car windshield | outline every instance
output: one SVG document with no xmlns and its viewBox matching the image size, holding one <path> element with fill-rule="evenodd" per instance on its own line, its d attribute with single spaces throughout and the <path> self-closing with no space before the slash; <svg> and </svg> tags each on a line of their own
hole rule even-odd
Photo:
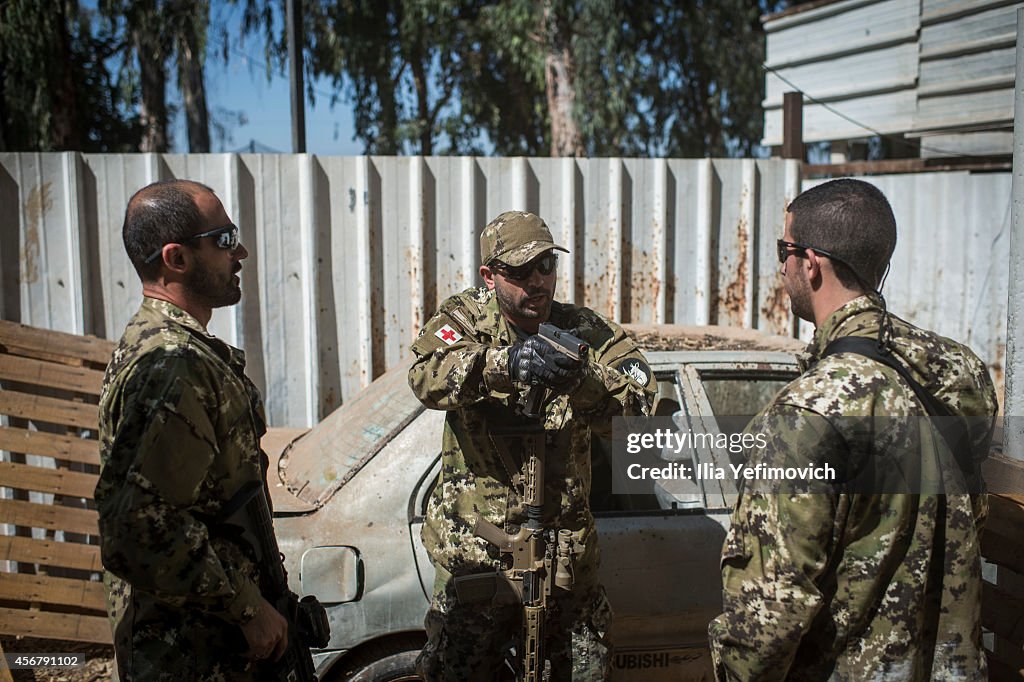
<svg viewBox="0 0 1024 682">
<path fill-rule="evenodd" d="M 282 456 L 279 465 L 281 478 L 292 493 L 302 501 L 320 506 L 415 417 L 422 411 L 423 407 L 408 386 L 407 379 L 411 358 L 398 364 L 352 397 L 308 433 L 290 446 Z"/>
</svg>

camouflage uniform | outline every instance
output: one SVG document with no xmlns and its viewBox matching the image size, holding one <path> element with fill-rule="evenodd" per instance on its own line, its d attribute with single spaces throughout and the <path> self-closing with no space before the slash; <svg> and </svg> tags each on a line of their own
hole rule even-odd
<svg viewBox="0 0 1024 682">
<path fill-rule="evenodd" d="M 980 638 L 981 585 L 979 531 L 987 510 L 984 495 L 851 493 L 836 485 L 819 494 L 766 494 L 744 490 L 737 504 L 722 554 L 724 613 L 710 624 L 710 638 L 719 680 L 987 680 Z M 841 451 L 850 416 L 921 416 L 927 413 L 906 382 L 892 369 L 866 357 L 846 352 L 818 359 L 831 340 L 847 336 L 876 338 L 882 311 L 876 296 L 861 296 L 838 309 L 818 329 L 802 363 L 804 374 L 784 388 L 748 429 L 769 436 L 761 461 L 773 464 L 811 458 L 817 453 Z M 894 318 L 894 353 L 921 385 L 959 415 L 976 417 L 989 426 L 997 408 L 994 388 L 985 366 L 968 348 Z M 921 461 L 928 462 L 944 444 L 922 438 Z M 974 447 L 987 448 L 988 427 L 974 441 Z M 886 434 L 878 432 L 873 445 L 880 448 Z M 896 424 L 917 423 L 916 419 L 885 420 Z"/>
<path fill-rule="evenodd" d="M 518 340 L 514 329 L 501 314 L 493 291 L 473 288 L 448 299 L 421 332 L 412 349 L 418 358 L 409 373 L 410 386 L 427 408 L 448 410 L 442 445 L 442 471 L 429 503 L 421 537 L 437 571 L 434 596 L 426 624 L 430 640 L 419 662 L 429 679 L 493 679 L 505 646 L 517 636 L 519 608 L 496 605 L 488 609 L 475 604 L 459 606 L 449 577 L 485 572 L 503 567 L 498 549 L 474 535 L 471 526 L 476 512 L 507 532 L 515 532 L 526 519 L 521 486 L 511 483 L 524 462 L 515 437 L 494 436 L 493 429 L 524 422 L 514 408 L 527 387 L 513 382 L 508 373 L 508 347 Z M 563 329 L 574 329 L 592 348 L 580 385 L 569 395 L 547 395 L 542 417 L 547 434 L 543 524 L 571 531 L 579 549 L 573 560 L 574 589 L 571 595 L 558 602 L 549 617 L 547 649 L 556 679 L 581 679 L 606 679 L 611 661 L 607 633 L 611 613 L 597 575 L 599 557 L 594 521 L 589 507 L 591 430 L 609 434 L 613 415 L 648 414 L 656 381 L 638 349 L 619 327 L 587 309 L 554 302 L 549 322 Z"/>
<path fill-rule="evenodd" d="M 259 575 L 251 550 L 215 528 L 226 502 L 248 481 L 264 481 L 267 462 L 259 441 L 266 429 L 263 406 L 257 390 L 244 374 L 244 353 L 209 335 L 192 316 L 168 302 L 147 298 L 129 323 L 105 375 L 100 406 L 101 474 L 96 490 L 108 607 L 121 680 L 254 680 L 250 662 L 240 654 L 247 648 L 239 625 L 252 619 L 260 602 Z"/>
</svg>

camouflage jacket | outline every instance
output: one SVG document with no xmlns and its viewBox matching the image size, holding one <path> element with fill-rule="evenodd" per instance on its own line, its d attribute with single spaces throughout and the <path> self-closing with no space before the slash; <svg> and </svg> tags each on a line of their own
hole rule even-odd
<svg viewBox="0 0 1024 682">
<path fill-rule="evenodd" d="M 981 585 L 979 531 L 987 509 L 984 496 L 850 492 L 841 485 L 825 485 L 823 493 L 770 493 L 742 490 L 724 546 L 722 560 L 724 613 L 710 624 L 710 637 L 719 680 L 987 680 L 980 638 Z M 877 297 L 861 296 L 838 309 L 819 327 L 802 361 L 803 374 L 784 388 L 747 429 L 768 435 L 768 446 L 758 453 L 761 462 L 772 464 L 806 461 L 824 453 L 849 453 L 849 417 L 888 417 L 877 422 L 895 425 L 873 431 L 873 447 L 884 449 L 893 428 L 916 422 L 927 412 L 898 372 L 862 355 L 843 353 L 817 360 L 831 340 L 846 336 L 876 337 L 881 313 Z M 958 415 L 976 417 L 989 427 L 997 409 L 995 390 L 986 367 L 968 348 L 893 317 L 895 354 L 912 376 Z M 922 438 L 915 449 L 926 464 L 945 443 Z M 982 429 L 974 448 L 988 447 L 989 428 Z"/>
<path fill-rule="evenodd" d="M 517 438 L 494 435 L 493 429 L 530 423 L 517 414 L 517 404 L 529 387 L 511 381 L 507 370 L 509 346 L 518 340 L 515 331 L 500 312 L 494 293 L 479 287 L 448 298 L 424 328 L 412 348 L 417 358 L 408 376 L 413 391 L 427 408 L 448 410 L 442 444 L 442 469 L 428 506 L 422 539 L 434 562 L 457 574 L 500 565 L 498 550 L 473 534 L 471 526 L 476 513 L 508 532 L 515 532 L 526 519 L 521 486 L 513 483 L 524 461 Z M 546 395 L 542 420 L 547 433 L 544 504 L 544 525 L 571 530 L 583 551 L 576 556 L 576 583 L 594 580 L 598 558 L 593 519 L 589 506 L 591 430 L 609 434 L 612 416 L 648 414 L 656 381 L 640 351 L 618 326 L 588 309 L 554 302 L 549 322 L 563 329 L 574 329 L 592 347 L 579 386 L 569 395 Z"/>
<path fill-rule="evenodd" d="M 168 302 L 147 298 L 129 323 L 105 374 L 100 403 L 101 472 L 95 495 L 99 513 L 102 560 L 107 571 L 108 605 L 117 645 L 133 647 L 135 673 L 145 678 L 142 658 L 153 655 L 152 670 L 161 670 L 160 658 L 172 656 L 172 640 L 180 636 L 197 640 L 196 646 L 208 646 L 214 657 L 226 642 L 204 644 L 204 633 L 251 620 L 259 603 L 258 571 L 250 548 L 241 546 L 214 523 L 232 496 L 248 481 L 265 481 L 266 457 L 259 444 L 266 427 L 263 406 L 257 390 L 244 374 L 244 353 L 209 335 L 192 316 Z M 158 652 L 143 651 L 141 623 L 158 623 L 151 637 Z M 120 623 L 129 609 L 137 630 Z"/>
</svg>

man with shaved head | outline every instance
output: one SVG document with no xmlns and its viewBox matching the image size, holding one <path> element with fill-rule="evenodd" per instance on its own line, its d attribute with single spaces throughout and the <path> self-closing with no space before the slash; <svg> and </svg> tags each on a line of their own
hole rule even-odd
<svg viewBox="0 0 1024 682">
<path fill-rule="evenodd" d="M 244 373 L 244 353 L 209 334 L 206 328 L 214 308 L 237 304 L 242 296 L 238 274 L 248 253 L 239 240 L 239 231 L 210 187 L 193 182 L 175 179 L 152 184 L 138 191 L 129 202 L 123 227 L 125 249 L 142 282 L 143 304 L 128 324 L 106 372 L 100 403 L 101 473 L 95 496 L 99 512 L 102 558 L 120 680 L 257 680 L 254 661 L 280 658 L 287 645 L 287 620 L 260 594 L 260 568 L 251 548 L 217 522 L 229 514 L 229 503 L 247 483 L 265 483 L 267 460 L 259 445 L 265 426 L 263 403 L 256 388 Z"/>
</svg>

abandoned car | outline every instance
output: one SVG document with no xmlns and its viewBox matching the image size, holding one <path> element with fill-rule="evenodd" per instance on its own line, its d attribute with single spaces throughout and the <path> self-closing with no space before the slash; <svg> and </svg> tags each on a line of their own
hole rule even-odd
<svg viewBox="0 0 1024 682">
<path fill-rule="evenodd" d="M 277 463 L 277 481 L 271 473 L 276 529 L 294 592 L 315 595 L 327 606 L 332 630 L 329 646 L 313 654 L 322 680 L 415 680 L 414 660 L 425 639 L 423 628 L 434 572 L 420 541 L 420 530 L 430 492 L 438 477 L 444 412 L 424 409 L 407 385 L 408 361 L 388 371 L 309 431 L 270 455 Z M 712 679 L 706 629 L 721 607 L 719 557 L 735 492 L 729 481 L 696 483 L 678 488 L 650 480 L 647 494 L 615 494 L 608 443 L 595 438 L 592 455 L 593 483 L 591 502 L 600 535 L 603 579 L 614 611 L 613 636 L 615 647 L 613 680 Z M 631 327 L 630 332 L 641 343 L 659 383 L 654 412 L 696 431 L 721 432 L 716 416 L 753 415 L 797 373 L 794 352 L 801 348 L 799 341 L 736 328 Z M 729 453 L 711 448 L 693 454 L 702 461 L 727 461 Z"/>
</svg>

